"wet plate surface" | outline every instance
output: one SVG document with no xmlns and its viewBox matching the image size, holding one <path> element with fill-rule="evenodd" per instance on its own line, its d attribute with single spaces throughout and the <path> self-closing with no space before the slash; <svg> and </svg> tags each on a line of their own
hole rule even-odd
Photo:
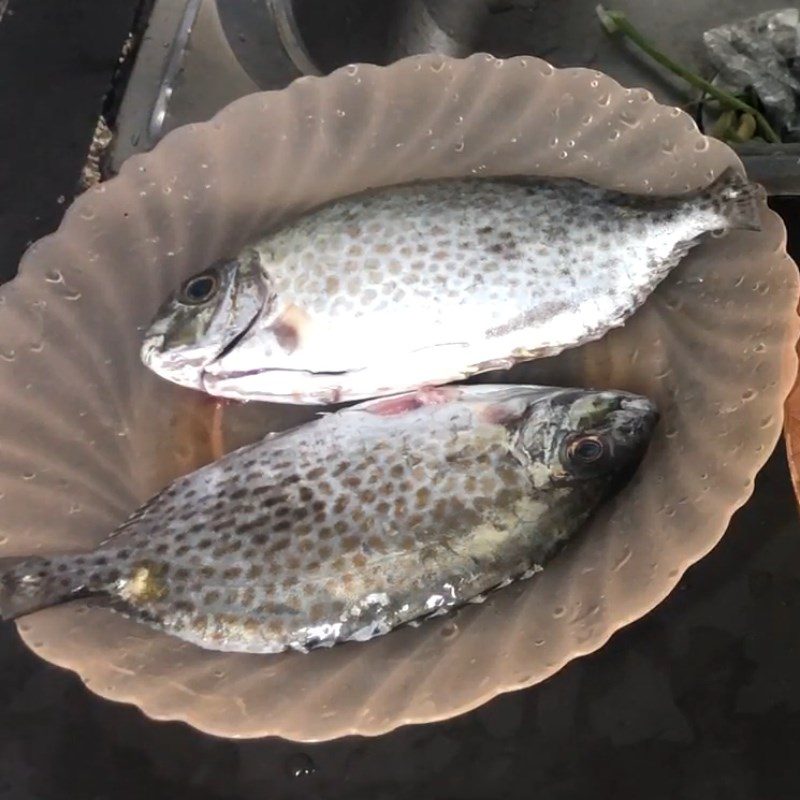
<svg viewBox="0 0 800 800">
<path fill-rule="evenodd" d="M 572 176 L 631 191 L 677 193 L 704 185 L 737 159 L 726 146 L 703 137 L 683 112 L 656 104 L 644 90 L 627 90 L 601 74 L 581 69 L 557 70 L 534 58 L 499 61 L 480 55 L 463 61 L 417 58 L 388 67 L 348 67 L 324 79 L 304 79 L 283 92 L 246 96 L 209 122 L 173 132 L 149 155 L 130 159 L 119 177 L 82 196 L 70 209 L 60 230 L 28 251 L 17 280 L 0 290 L 0 504 L 1 556 L 90 547 L 169 478 L 211 458 L 215 447 L 228 448 L 309 417 L 313 410 L 265 405 L 225 406 L 161 382 L 139 364 L 139 334 L 167 293 L 192 272 L 239 247 L 255 233 L 315 204 L 371 186 L 442 176 L 521 174 Z M 510 380 L 620 388 L 650 395 L 662 409 L 663 423 L 642 468 L 633 482 L 543 574 L 454 615 L 369 642 L 301 655 L 269 657 L 209 653 L 152 631 L 99 608 L 76 603 L 37 614 L 19 623 L 25 641 L 44 658 L 77 671 L 94 692 L 135 703 L 152 717 L 182 719 L 206 731 L 239 738 L 274 733 L 296 739 L 324 739 L 351 732 L 375 734 L 407 722 L 436 720 L 464 711 L 501 692 L 540 681 L 576 656 L 599 648 L 617 628 L 644 614 L 668 594 L 686 568 L 716 544 L 781 432 L 782 404 L 795 374 L 797 271 L 785 254 L 783 224 L 764 207 L 762 233 L 740 232 L 707 242 L 692 253 L 625 328 L 592 345 L 513 370 Z"/>
</svg>

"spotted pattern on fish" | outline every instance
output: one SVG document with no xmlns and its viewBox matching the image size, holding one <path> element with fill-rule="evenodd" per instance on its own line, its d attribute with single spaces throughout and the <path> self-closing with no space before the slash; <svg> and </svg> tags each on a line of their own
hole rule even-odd
<svg viewBox="0 0 800 800">
<path fill-rule="evenodd" d="M 270 652 L 366 638 L 439 609 L 447 609 L 544 563 L 608 492 L 616 475 L 640 458 L 656 415 L 647 400 L 623 393 L 519 387 L 440 388 L 352 407 L 237 451 L 176 481 L 147 503 L 90 554 L 34 558 L 0 575 L 0 612 L 9 617 L 82 594 L 97 594 L 122 612 L 189 641 L 211 649 Z M 570 462 L 565 443 L 578 434 L 605 440 L 608 459 L 593 466 Z"/>
<path fill-rule="evenodd" d="M 222 396 L 301 403 L 327 403 L 395 393 L 425 385 L 445 383 L 479 371 L 498 361 L 545 356 L 596 338 L 626 321 L 681 258 L 710 231 L 759 227 L 758 190 L 730 170 L 707 189 L 675 198 L 629 196 L 570 180 L 496 179 L 447 180 L 388 188 L 336 201 L 247 246 L 238 256 L 211 269 L 221 290 L 190 308 L 174 297 L 162 308 L 146 337 L 142 352 L 144 362 L 165 378 Z M 257 311 L 242 298 L 261 293 Z"/>
</svg>

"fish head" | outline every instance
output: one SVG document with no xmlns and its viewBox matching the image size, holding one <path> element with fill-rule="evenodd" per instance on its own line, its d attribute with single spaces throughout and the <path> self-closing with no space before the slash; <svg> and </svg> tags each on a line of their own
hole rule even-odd
<svg viewBox="0 0 800 800">
<path fill-rule="evenodd" d="M 267 278 L 261 270 L 259 256 L 255 250 L 246 250 L 235 259 L 221 260 L 191 277 L 162 305 L 146 333 L 141 350 L 141 358 L 145 365 L 162 377 L 177 384 L 197 389 L 203 389 L 203 374 L 207 366 L 218 359 L 241 339 L 270 304 L 270 289 Z"/>
<path fill-rule="evenodd" d="M 618 391 L 590 391 L 569 389 L 556 393 L 545 402 L 531 404 L 520 431 L 519 443 L 531 466 L 531 475 L 536 485 L 579 488 L 598 501 L 613 491 L 632 475 L 644 455 L 658 419 L 658 414 L 653 403 L 645 397 Z"/>
</svg>

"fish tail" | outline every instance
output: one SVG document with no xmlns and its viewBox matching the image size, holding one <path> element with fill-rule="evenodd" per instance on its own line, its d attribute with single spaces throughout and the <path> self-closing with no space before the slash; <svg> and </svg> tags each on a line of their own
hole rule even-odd
<svg viewBox="0 0 800 800">
<path fill-rule="evenodd" d="M 32 557 L 6 566 L 0 561 L 0 619 L 9 620 L 52 606 L 90 594 L 85 585 L 85 578 L 82 570 L 78 570 L 69 556 L 52 559 L 41 557 Z M 57 570 L 58 565 L 66 565 L 67 569 Z"/>
<path fill-rule="evenodd" d="M 725 170 L 702 193 L 709 199 L 725 220 L 725 227 L 729 229 L 762 230 L 760 214 L 763 189 L 757 184 L 750 182 L 735 167 L 730 167 Z"/>
</svg>

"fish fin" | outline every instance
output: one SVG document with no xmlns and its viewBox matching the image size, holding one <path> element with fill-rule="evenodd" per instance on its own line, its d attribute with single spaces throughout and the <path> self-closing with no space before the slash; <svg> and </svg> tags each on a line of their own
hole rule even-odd
<svg viewBox="0 0 800 800">
<path fill-rule="evenodd" d="M 703 194 L 711 200 L 723 216 L 726 222 L 726 228 L 760 231 L 762 227 L 760 216 L 761 200 L 763 196 L 763 190 L 761 186 L 750 182 L 735 167 L 729 167 L 704 190 Z"/>
<path fill-rule="evenodd" d="M 21 561 L 15 560 L 9 567 L 0 562 L 0 619 L 9 620 L 52 606 L 91 594 L 79 580 L 69 570 L 55 574 L 55 562 L 43 557 L 32 557 Z M 64 557 L 60 557 L 58 563 L 65 563 Z"/>
</svg>

